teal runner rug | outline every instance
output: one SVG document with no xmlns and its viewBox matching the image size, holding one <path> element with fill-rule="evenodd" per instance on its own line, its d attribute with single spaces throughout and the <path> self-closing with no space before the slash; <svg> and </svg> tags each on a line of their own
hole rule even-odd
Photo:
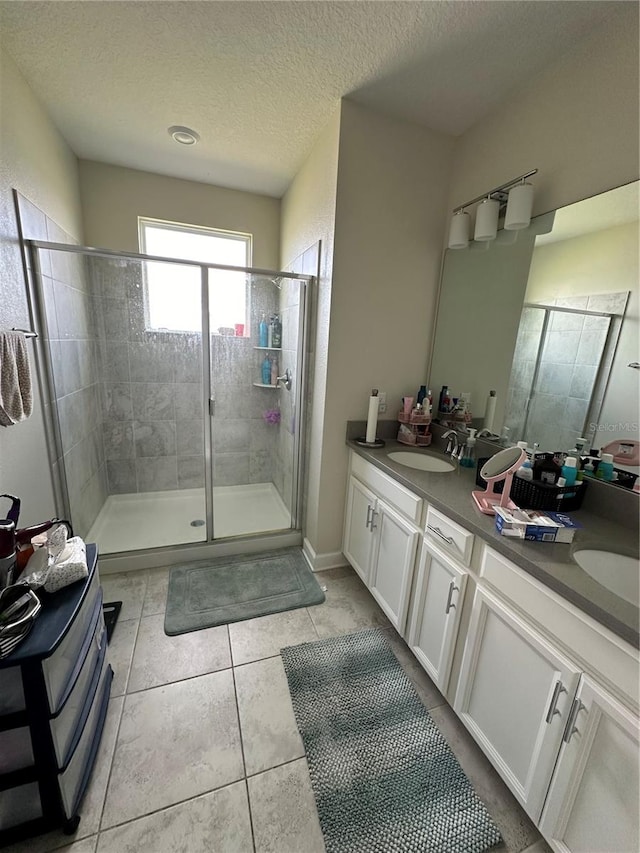
<svg viewBox="0 0 640 853">
<path fill-rule="evenodd" d="M 326 599 L 300 548 L 295 547 L 258 554 L 219 558 L 172 568 L 170 573 L 165 618 L 165 634 L 175 635 L 214 626 L 250 619 L 256 617 L 322 603 Z"/>
<path fill-rule="evenodd" d="M 297 723 L 304 743 L 321 826 L 328 853 L 482 853 L 501 842 L 501 836 L 381 633 L 375 629 L 280 650 L 282 655 Z"/>
</svg>

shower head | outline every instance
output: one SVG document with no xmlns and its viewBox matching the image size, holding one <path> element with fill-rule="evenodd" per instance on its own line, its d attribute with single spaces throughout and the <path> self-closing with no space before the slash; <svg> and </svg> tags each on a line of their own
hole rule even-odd
<svg viewBox="0 0 640 853">
<path fill-rule="evenodd" d="M 280 290 L 282 286 L 282 279 L 279 275 L 269 279 L 269 281 L 278 289 Z"/>
</svg>

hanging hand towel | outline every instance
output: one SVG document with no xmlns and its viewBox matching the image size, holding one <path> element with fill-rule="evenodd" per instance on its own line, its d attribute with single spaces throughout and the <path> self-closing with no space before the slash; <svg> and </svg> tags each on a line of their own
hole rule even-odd
<svg viewBox="0 0 640 853">
<path fill-rule="evenodd" d="M 33 402 L 32 395 L 31 374 L 28 355 L 26 338 L 24 332 L 0 332 L 0 425 L 8 426 L 24 420 L 31 415 Z"/>
</svg>

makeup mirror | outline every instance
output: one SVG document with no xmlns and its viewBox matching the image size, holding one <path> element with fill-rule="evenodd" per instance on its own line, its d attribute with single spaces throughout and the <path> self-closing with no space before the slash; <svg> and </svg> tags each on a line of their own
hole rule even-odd
<svg viewBox="0 0 640 853">
<path fill-rule="evenodd" d="M 492 431 L 496 434 L 509 425 L 511 441 L 538 442 L 542 451 L 569 451 L 582 434 L 588 439 L 587 447 L 601 448 L 617 439 L 638 440 L 639 372 L 629 365 L 637 361 L 640 308 L 638 260 L 639 182 L 635 182 L 534 218 L 528 230 L 499 232 L 495 241 L 469 244 L 468 249 L 446 250 L 444 263 L 430 375 L 434 395 L 445 384 L 453 397 L 470 391 L 474 427 L 482 428 L 490 389 L 497 390 Z"/>
<path fill-rule="evenodd" d="M 483 514 L 494 514 L 494 509 L 496 505 L 516 510 L 516 505 L 509 497 L 514 474 L 523 463 L 527 456 L 526 451 L 516 446 L 505 449 L 497 453 L 486 462 L 480 472 L 480 476 L 487 481 L 486 491 L 472 491 L 472 498 Z M 501 493 L 495 492 L 495 484 L 504 480 L 504 486 Z"/>
</svg>

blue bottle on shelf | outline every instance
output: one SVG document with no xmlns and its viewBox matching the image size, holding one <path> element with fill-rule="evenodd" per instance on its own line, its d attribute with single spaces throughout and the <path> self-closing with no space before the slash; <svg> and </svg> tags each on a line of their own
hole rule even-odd
<svg viewBox="0 0 640 853">
<path fill-rule="evenodd" d="M 268 346 L 268 325 L 266 321 L 265 315 L 263 312 L 261 321 L 259 325 L 259 346 L 265 348 Z"/>
<path fill-rule="evenodd" d="M 262 364 L 262 384 L 267 385 L 271 385 L 271 362 L 268 356 L 266 356 Z"/>
</svg>

